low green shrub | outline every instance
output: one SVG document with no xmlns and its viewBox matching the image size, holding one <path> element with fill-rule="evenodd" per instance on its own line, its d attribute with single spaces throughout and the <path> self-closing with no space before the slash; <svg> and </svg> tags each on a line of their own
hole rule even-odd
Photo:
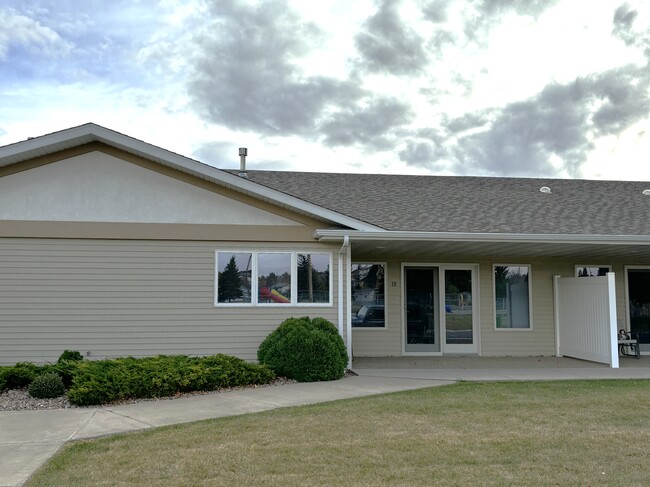
<svg viewBox="0 0 650 487">
<path fill-rule="evenodd" d="M 330 322 L 322 318 L 314 318 L 305 317 L 287 319 L 262 342 L 257 353 L 259 362 L 268 366 L 278 375 L 304 382 L 335 380 L 343 377 L 348 360 L 347 353 L 344 343 L 335 326 Z"/>
<path fill-rule="evenodd" d="M 83 362 L 68 360 L 64 360 L 66 361 L 61 361 L 54 364 L 48 365 L 43 366 L 43 373 L 54 373 L 60 376 L 63 382 L 66 389 L 70 388 L 72 384 L 74 376 L 78 369 L 79 364 Z"/>
<path fill-rule="evenodd" d="M 65 351 L 58 357 L 57 363 L 63 363 L 72 361 L 74 362 L 83 361 L 84 359 L 83 355 L 78 351 L 63 350 Z"/>
<path fill-rule="evenodd" d="M 84 358 L 80 352 L 65 350 L 59 357 L 55 364 L 43 366 L 45 372 L 52 372 L 58 374 L 63 381 L 65 388 L 68 389 L 71 387 L 75 373 L 76 373 L 79 364 L 84 361 Z"/>
<path fill-rule="evenodd" d="M 12 389 L 22 388 L 28 386 L 41 372 L 41 367 L 29 362 L 20 362 L 13 366 L 7 368 L 3 371 L 5 388 Z"/>
<path fill-rule="evenodd" d="M 30 384 L 28 390 L 30 396 L 37 398 L 55 398 L 61 396 L 65 393 L 65 387 L 62 379 L 57 373 L 47 372 L 36 377 Z"/>
<path fill-rule="evenodd" d="M 168 396 L 183 392 L 216 390 L 225 387 L 267 383 L 276 377 L 268 367 L 249 363 L 234 357 L 220 354 L 206 357 L 168 356 L 159 356 L 147 358 L 135 358 L 131 357 L 108 360 L 78 362 L 72 384 L 68 392 L 68 399 L 75 405 L 95 405 L 133 398 L 147 398 Z"/>
<path fill-rule="evenodd" d="M 23 388 L 29 386 L 35 378 L 42 374 L 51 373 L 55 373 L 59 375 L 63 381 L 65 387 L 69 388 L 78 363 L 84 359 L 80 352 L 65 350 L 60 356 L 55 364 L 37 365 L 30 362 L 20 362 L 13 366 L 4 366 L 0 367 L 0 390 Z"/>
<path fill-rule="evenodd" d="M 9 371 L 12 367 L 10 366 L 0 366 L 0 392 L 2 392 L 7 389 L 7 383 L 6 376 L 8 375 Z"/>
</svg>

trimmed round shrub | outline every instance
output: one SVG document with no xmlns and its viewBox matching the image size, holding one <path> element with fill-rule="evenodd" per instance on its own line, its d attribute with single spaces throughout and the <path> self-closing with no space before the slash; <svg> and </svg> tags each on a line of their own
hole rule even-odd
<svg viewBox="0 0 650 487">
<path fill-rule="evenodd" d="M 44 366 L 44 372 L 49 372 L 58 374 L 62 378 L 65 388 L 69 389 L 71 386 L 80 363 L 84 362 L 84 358 L 80 352 L 65 350 L 59 357 L 55 364 Z"/>
<path fill-rule="evenodd" d="M 258 350 L 257 356 L 260 363 L 269 366 L 277 375 L 303 382 L 336 380 L 343 377 L 348 361 L 347 352 L 344 343 L 335 326 L 330 322 L 322 318 L 315 318 L 303 317 L 287 319 L 263 341 Z"/>
<path fill-rule="evenodd" d="M 66 389 L 70 388 L 73 382 L 75 374 L 76 374 L 80 364 L 84 362 L 81 361 L 69 360 L 64 360 L 51 365 L 47 365 L 43 367 L 44 369 L 43 373 L 53 373 L 60 376 Z"/>
<path fill-rule="evenodd" d="M 57 373 L 45 373 L 38 376 L 30 383 L 28 390 L 30 396 L 43 399 L 48 398 L 54 398 L 64 395 L 65 389 L 62 378 Z"/>
</svg>

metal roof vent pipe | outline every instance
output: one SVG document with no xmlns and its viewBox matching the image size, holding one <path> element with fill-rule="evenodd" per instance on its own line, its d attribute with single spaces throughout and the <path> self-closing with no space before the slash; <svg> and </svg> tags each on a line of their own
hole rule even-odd
<svg viewBox="0 0 650 487">
<path fill-rule="evenodd" d="M 243 178 L 248 178 L 247 172 L 246 170 L 246 166 L 247 148 L 239 148 L 240 163 L 240 167 L 239 176 Z"/>
</svg>

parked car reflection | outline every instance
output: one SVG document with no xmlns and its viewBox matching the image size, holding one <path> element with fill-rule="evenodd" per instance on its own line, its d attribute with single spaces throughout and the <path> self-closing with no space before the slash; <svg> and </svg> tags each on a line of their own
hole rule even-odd
<svg viewBox="0 0 650 487">
<path fill-rule="evenodd" d="M 363 305 L 356 314 L 352 316 L 352 327 L 385 327 L 385 314 L 383 305 Z"/>
</svg>

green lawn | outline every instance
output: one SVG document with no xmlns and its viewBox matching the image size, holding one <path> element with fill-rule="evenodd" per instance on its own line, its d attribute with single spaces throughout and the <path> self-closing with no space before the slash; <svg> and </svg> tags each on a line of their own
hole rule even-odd
<svg viewBox="0 0 650 487">
<path fill-rule="evenodd" d="M 102 439 L 67 444 L 26 486 L 218 486 L 265 485 L 296 486 L 319 485 L 373 486 L 491 485 L 632 486 L 650 485 L 650 381 L 567 381 L 532 383 L 461 383 L 455 385 L 274 411 L 163 428 Z"/>
<path fill-rule="evenodd" d="M 447 330 L 457 331 L 468 330 L 472 330 L 473 325 L 472 318 L 472 314 L 447 314 L 445 318 L 446 322 L 446 326 Z"/>
</svg>

